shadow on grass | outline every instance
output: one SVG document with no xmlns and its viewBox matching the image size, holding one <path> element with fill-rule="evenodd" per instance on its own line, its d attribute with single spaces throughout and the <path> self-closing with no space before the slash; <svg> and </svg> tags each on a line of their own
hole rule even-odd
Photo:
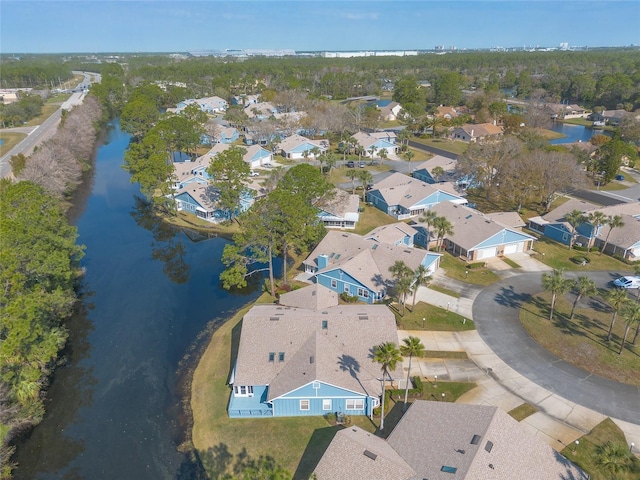
<svg viewBox="0 0 640 480">
<path fill-rule="evenodd" d="M 200 454 L 200 458 L 203 468 L 210 479 L 230 480 L 237 477 L 244 475 L 244 478 L 290 478 L 290 473 L 283 468 L 270 456 L 261 456 L 258 458 L 252 458 L 244 449 L 239 453 L 234 455 L 229 450 L 227 444 L 221 443 Z"/>
<path fill-rule="evenodd" d="M 515 308 L 521 308 L 523 303 L 526 303 L 531 297 L 531 295 L 522 293 L 516 293 L 512 286 L 507 287 L 502 287 L 495 297 L 495 301 L 499 304 L 506 307 Z"/>
<path fill-rule="evenodd" d="M 234 368 L 236 362 L 239 346 L 240 338 L 242 327 L 243 320 L 241 320 L 233 327 L 231 337 L 231 350 L 229 368 L 227 378 L 230 378 Z"/>
<path fill-rule="evenodd" d="M 321 458 L 338 431 L 342 430 L 344 427 L 337 425 L 335 426 L 318 429 L 314 431 L 307 445 L 300 461 L 293 476 L 294 480 L 308 480 L 317 466 Z"/>
</svg>

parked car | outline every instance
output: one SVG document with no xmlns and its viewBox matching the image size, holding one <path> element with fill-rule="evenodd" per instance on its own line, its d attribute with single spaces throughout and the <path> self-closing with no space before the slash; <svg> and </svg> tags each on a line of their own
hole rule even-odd
<svg viewBox="0 0 640 480">
<path fill-rule="evenodd" d="M 622 276 L 613 281 L 613 284 L 617 287 L 627 289 L 635 289 L 640 288 L 640 276 Z"/>
<path fill-rule="evenodd" d="M 365 162 L 361 162 L 363 161 L 359 162 L 359 167 L 361 168 L 365 168 Z"/>
<path fill-rule="evenodd" d="M 355 166 L 355 162 L 353 161 L 348 161 L 346 164 L 347 167 L 350 168 L 354 168 Z"/>
<path fill-rule="evenodd" d="M 267 168 L 271 168 L 272 166 L 272 164 L 270 163 L 265 163 L 264 162 L 263 167 Z"/>
<path fill-rule="evenodd" d="M 619 174 L 615 176 L 615 180 L 619 181 L 623 181 L 624 179 L 624 175 Z"/>
<path fill-rule="evenodd" d="M 259 173 L 253 170 L 250 170 L 250 176 L 252 177 L 256 177 L 260 175 Z"/>
</svg>

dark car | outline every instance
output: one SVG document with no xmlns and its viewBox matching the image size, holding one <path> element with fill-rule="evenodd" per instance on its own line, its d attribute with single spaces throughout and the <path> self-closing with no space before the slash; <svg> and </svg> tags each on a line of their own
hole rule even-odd
<svg viewBox="0 0 640 480">
<path fill-rule="evenodd" d="M 354 168 L 355 166 L 355 162 L 353 161 L 348 161 L 347 164 L 346 164 L 348 168 Z"/>
<path fill-rule="evenodd" d="M 615 180 L 620 181 L 624 180 L 624 176 L 620 174 L 618 174 L 617 176 L 616 174 Z"/>
</svg>

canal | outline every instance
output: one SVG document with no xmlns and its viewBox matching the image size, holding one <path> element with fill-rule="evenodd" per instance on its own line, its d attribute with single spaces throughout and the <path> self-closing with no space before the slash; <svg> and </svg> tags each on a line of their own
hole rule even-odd
<svg viewBox="0 0 640 480">
<path fill-rule="evenodd" d="M 70 337 L 66 353 L 66 363 L 57 369 L 46 400 L 47 417 L 18 446 L 16 479 L 167 479 L 190 478 L 188 459 L 176 450 L 180 437 L 180 402 L 176 374 L 178 364 L 198 335 L 210 321 L 225 318 L 258 295 L 257 289 L 233 295 L 219 287 L 218 276 L 222 267 L 220 259 L 226 240 L 219 238 L 207 239 L 168 227 L 151 215 L 137 188 L 120 166 L 130 138 L 114 122 L 109 128 L 105 142 L 98 148 L 93 172 L 78 192 L 71 214 L 79 232 L 78 242 L 87 246 L 82 264 L 86 271 L 82 288 L 83 299 L 76 314 L 69 323 Z"/>
</svg>

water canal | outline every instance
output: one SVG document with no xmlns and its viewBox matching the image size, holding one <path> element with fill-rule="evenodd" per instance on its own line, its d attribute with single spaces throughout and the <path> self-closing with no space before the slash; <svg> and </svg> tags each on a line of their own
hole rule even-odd
<svg viewBox="0 0 640 480">
<path fill-rule="evenodd" d="M 184 232 L 169 228 L 150 215 L 136 185 L 130 184 L 129 175 L 120 168 L 129 139 L 114 122 L 110 127 L 105 143 L 98 148 L 93 176 L 81 187 L 71 213 L 79 231 L 79 242 L 86 245 L 84 296 L 78 312 L 70 322 L 70 338 L 66 364 L 58 369 L 47 399 L 45 420 L 18 446 L 16 479 L 108 479 L 129 480 L 190 478 L 188 460 L 176 449 L 179 436 L 179 395 L 176 388 L 176 370 L 182 357 L 209 321 L 224 318 L 257 296 L 257 291 L 230 294 L 219 287 L 220 257 L 226 241 L 220 238 L 194 241 Z"/>
<path fill-rule="evenodd" d="M 554 144 L 561 144 L 581 142 L 588 142 L 594 135 L 601 134 L 609 135 L 602 130 L 595 129 L 582 125 L 576 125 L 559 122 L 554 122 L 550 130 L 565 135 L 564 137 L 556 139 L 550 140 L 549 143 Z"/>
</svg>

